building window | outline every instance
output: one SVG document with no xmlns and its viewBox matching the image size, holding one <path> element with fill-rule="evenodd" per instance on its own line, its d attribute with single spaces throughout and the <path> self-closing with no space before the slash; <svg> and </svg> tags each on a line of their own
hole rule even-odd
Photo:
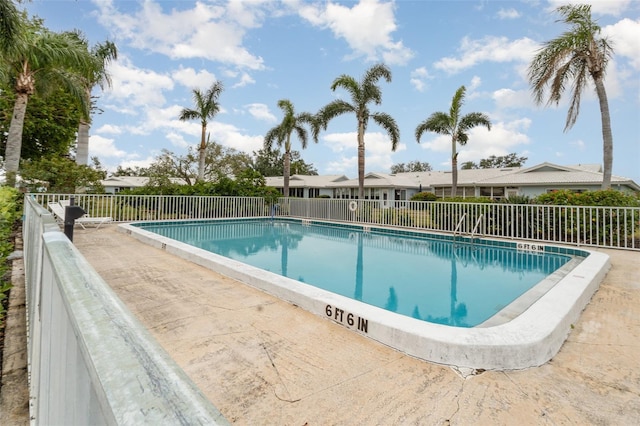
<svg viewBox="0 0 640 426">
<path fill-rule="evenodd" d="M 494 199 L 499 199 L 503 197 L 504 195 L 504 187 L 481 187 L 480 190 L 480 196 L 484 197 L 488 197 Z"/>
<path fill-rule="evenodd" d="M 296 197 L 300 198 L 304 197 L 304 189 L 302 188 L 289 188 L 289 196 L 292 197 Z"/>
<path fill-rule="evenodd" d="M 320 189 L 318 188 L 309 188 L 309 198 L 316 198 L 320 196 Z"/>
</svg>

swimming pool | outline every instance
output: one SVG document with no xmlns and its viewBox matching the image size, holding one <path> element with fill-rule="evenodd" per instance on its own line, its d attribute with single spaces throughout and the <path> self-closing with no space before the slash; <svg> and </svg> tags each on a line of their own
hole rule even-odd
<svg viewBox="0 0 640 426">
<path fill-rule="evenodd" d="M 309 284 L 319 288 L 403 315 L 431 322 L 461 327 L 472 327 L 484 323 L 531 288 L 570 261 L 572 257 L 563 254 L 513 250 L 507 247 L 456 243 L 447 239 L 438 239 L 415 233 L 399 236 L 377 231 L 363 232 L 361 228 L 348 228 L 325 224 L 304 225 L 286 220 L 231 220 L 189 223 L 148 223 L 136 225 L 141 228 L 265 270 Z"/>
<path fill-rule="evenodd" d="M 121 225 L 124 230 L 142 240 L 254 286 L 411 355 L 431 361 L 464 367 L 488 369 L 507 369 L 524 368 L 543 364 L 557 352 L 579 314 L 597 288 L 608 267 L 608 256 L 571 248 L 535 245 L 513 242 L 480 239 L 471 244 L 458 236 L 454 245 L 451 236 L 392 229 L 289 219 L 275 220 L 194 221 Z M 325 276 L 334 278 L 321 285 L 315 282 Z M 298 257 L 305 250 L 311 250 L 312 257 Z M 489 283 L 498 285 L 490 290 L 485 287 Z"/>
</svg>

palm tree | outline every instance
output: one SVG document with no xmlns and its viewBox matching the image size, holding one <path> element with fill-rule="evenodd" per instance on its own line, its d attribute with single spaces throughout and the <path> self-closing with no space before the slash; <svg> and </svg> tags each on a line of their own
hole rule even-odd
<svg viewBox="0 0 640 426">
<path fill-rule="evenodd" d="M 199 157 L 198 176 L 197 180 L 203 181 L 204 177 L 206 153 L 207 144 L 206 131 L 209 118 L 213 118 L 220 110 L 220 106 L 218 98 L 223 90 L 223 84 L 219 81 L 215 81 L 209 89 L 204 94 L 198 89 L 193 89 L 193 97 L 195 105 L 195 109 L 184 108 L 180 113 L 179 120 L 183 121 L 197 119 L 201 120 L 201 140 L 199 148 Z"/>
<path fill-rule="evenodd" d="M 491 123 L 487 115 L 479 112 L 474 112 L 461 116 L 461 108 L 463 104 L 466 90 L 465 86 L 461 86 L 456 92 L 452 100 L 449 113 L 443 112 L 435 112 L 417 126 L 415 130 L 415 137 L 419 144 L 421 136 L 427 131 L 451 136 L 452 150 L 451 160 L 452 170 L 452 183 L 451 196 L 455 198 L 457 191 L 457 181 L 458 177 L 457 162 L 457 143 L 463 146 L 468 142 L 468 131 L 473 128 L 479 126 L 484 126 L 491 131 Z"/>
<path fill-rule="evenodd" d="M 602 189 L 610 189 L 613 158 L 613 142 L 608 102 L 604 82 L 606 67 L 610 58 L 613 54 L 613 50 L 607 39 L 599 37 L 601 28 L 591 19 L 591 5 L 564 5 L 555 10 L 563 17 L 562 21 L 572 26 L 571 30 L 548 42 L 539 50 L 529 66 L 528 75 L 536 103 L 541 104 L 545 98 L 547 86 L 549 91 L 547 105 L 558 104 L 566 87 L 572 86 L 571 99 L 564 130 L 565 132 L 574 125 L 579 114 L 581 95 L 591 77 L 598 97 L 601 115 L 603 142 L 603 176 Z"/>
<path fill-rule="evenodd" d="M 91 103 L 91 92 L 94 86 L 99 84 L 102 89 L 106 86 L 110 87 L 111 83 L 111 78 L 106 68 L 110 61 L 117 59 L 117 49 L 114 43 L 107 41 L 104 44 L 98 43 L 90 52 L 94 59 L 94 68 L 87 71 L 90 71 L 85 77 L 85 94 L 88 103 Z M 90 116 L 80 120 L 78 128 L 77 144 L 76 163 L 80 165 L 88 165 L 89 130 L 91 121 Z"/>
<path fill-rule="evenodd" d="M 19 35 L 20 20 L 20 16 L 12 0 L 0 0 L 0 51 L 4 53 Z"/>
<path fill-rule="evenodd" d="M 288 99 L 283 99 L 278 102 L 278 107 L 285 113 L 282 122 L 278 125 L 270 129 L 265 135 L 264 146 L 266 150 L 272 150 L 274 142 L 280 147 L 284 145 L 284 168 L 283 172 L 284 180 L 284 197 L 289 196 L 289 184 L 291 161 L 291 134 L 295 131 L 303 149 L 307 146 L 308 133 L 302 124 L 309 124 L 313 130 L 316 125 L 316 119 L 312 114 L 304 112 L 297 115 L 295 113 L 293 104 Z M 314 135 L 318 133 L 314 130 Z M 316 142 L 318 138 L 314 138 Z"/>
<path fill-rule="evenodd" d="M 355 113 L 357 121 L 358 165 L 359 199 L 364 198 L 365 148 L 365 142 L 364 137 L 370 117 L 386 131 L 390 138 L 393 152 L 397 147 L 400 136 L 399 129 L 394 118 L 388 114 L 380 112 L 370 112 L 368 104 L 373 102 L 377 105 L 381 105 L 381 90 L 376 84 L 380 78 L 384 78 L 387 82 L 391 81 L 391 72 L 385 64 L 376 64 L 367 70 L 359 83 L 352 77 L 344 74 L 335 79 L 330 87 L 334 92 L 338 86 L 348 91 L 351 97 L 351 103 L 340 99 L 333 101 L 321 109 L 318 113 L 319 126 L 321 126 L 326 130 L 329 120 L 346 113 Z"/>
<path fill-rule="evenodd" d="M 28 22 L 24 19 L 18 27 L 19 33 L 4 51 L 3 64 L 8 75 L 12 80 L 16 98 L 5 150 L 5 167 L 7 184 L 13 186 L 19 166 L 22 144 L 22 135 L 25 114 L 29 97 L 37 91 L 45 95 L 51 90 L 62 87 L 76 99 L 78 104 L 87 116 L 89 108 L 86 100 L 82 78 L 83 73 L 78 70 L 88 70 L 94 62 L 77 33 L 55 33 L 43 28 L 39 21 Z"/>
</svg>

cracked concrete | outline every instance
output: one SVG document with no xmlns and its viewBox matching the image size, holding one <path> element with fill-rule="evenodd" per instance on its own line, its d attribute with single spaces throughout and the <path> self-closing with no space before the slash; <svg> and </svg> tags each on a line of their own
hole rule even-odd
<svg viewBox="0 0 640 426">
<path fill-rule="evenodd" d="M 415 359 L 245 285 L 141 243 L 115 229 L 115 224 L 100 229 L 78 230 L 75 234 L 76 246 L 130 309 L 224 415 L 234 424 L 324 425 L 415 424 L 424 425 L 513 424 L 640 425 L 640 305 L 640 252 L 602 250 L 611 256 L 612 268 L 560 351 L 550 362 L 538 368 L 503 372 L 456 371 L 452 368 Z"/>
</svg>

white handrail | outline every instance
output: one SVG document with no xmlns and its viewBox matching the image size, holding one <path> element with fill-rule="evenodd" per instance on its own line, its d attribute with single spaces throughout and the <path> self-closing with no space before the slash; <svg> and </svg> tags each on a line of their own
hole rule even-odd
<svg viewBox="0 0 640 426">
<path fill-rule="evenodd" d="M 463 223 L 464 220 L 467 214 L 468 213 L 464 213 L 461 217 L 459 221 L 454 230 L 454 237 Z M 462 231 L 460 231 L 460 234 L 462 234 Z"/>
<path fill-rule="evenodd" d="M 480 224 L 483 224 L 484 226 L 484 220 L 483 222 L 484 217 L 484 213 L 479 216 L 473 229 L 471 233 L 471 238 L 473 243 L 473 239 L 474 235 Z M 484 235 L 484 233 L 480 234 L 483 235 Z"/>
</svg>

